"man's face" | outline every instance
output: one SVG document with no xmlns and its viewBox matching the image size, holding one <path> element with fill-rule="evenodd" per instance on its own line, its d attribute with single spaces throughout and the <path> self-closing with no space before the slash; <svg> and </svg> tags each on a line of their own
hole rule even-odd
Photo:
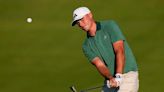
<svg viewBox="0 0 164 92">
<path fill-rule="evenodd" d="M 77 20 L 77 25 L 83 30 L 87 32 L 87 30 L 88 32 L 91 26 L 91 17 L 89 15 L 85 15 L 83 18 L 78 21 Z"/>
</svg>

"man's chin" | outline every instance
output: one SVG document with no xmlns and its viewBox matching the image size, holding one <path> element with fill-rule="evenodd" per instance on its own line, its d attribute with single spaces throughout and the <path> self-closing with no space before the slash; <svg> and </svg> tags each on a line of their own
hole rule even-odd
<svg viewBox="0 0 164 92">
<path fill-rule="evenodd" d="M 85 32 L 88 32 L 90 30 L 84 29 Z"/>
<path fill-rule="evenodd" d="M 86 32 L 90 30 L 88 29 L 90 28 L 86 27 L 82 29 L 86 31 Z"/>
</svg>

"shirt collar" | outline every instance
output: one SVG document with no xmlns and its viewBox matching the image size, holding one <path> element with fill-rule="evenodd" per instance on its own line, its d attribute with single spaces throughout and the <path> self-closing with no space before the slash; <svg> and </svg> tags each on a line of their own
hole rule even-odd
<svg viewBox="0 0 164 92">
<path fill-rule="evenodd" d="M 96 31 L 100 31 L 101 29 L 101 23 L 96 21 Z M 93 37 L 88 34 L 90 33 L 87 33 L 87 37 Z"/>
<path fill-rule="evenodd" d="M 101 26 L 100 22 L 96 22 L 96 31 L 97 31 L 101 30 Z"/>
</svg>

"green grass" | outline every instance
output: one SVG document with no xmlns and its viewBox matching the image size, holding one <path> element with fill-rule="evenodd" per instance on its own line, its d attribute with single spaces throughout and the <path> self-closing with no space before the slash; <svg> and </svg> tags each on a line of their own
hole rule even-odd
<svg viewBox="0 0 164 92">
<path fill-rule="evenodd" d="M 88 6 L 93 12 L 95 20 L 102 20 L 113 19 L 117 21 L 126 37 L 136 57 L 139 66 L 140 80 L 140 92 L 163 92 L 164 90 L 162 84 L 164 84 L 163 73 L 163 64 L 164 59 L 163 55 L 164 49 L 163 39 L 164 31 L 164 11 L 163 0 L 128 0 L 124 1 L 120 0 L 115 1 L 109 0 L 66 0 L 23 0 L 13 0 L 15 1 L 7 0 L 1 0 L 0 3 L 0 92 L 69 92 L 69 86 L 76 85 L 78 89 L 83 89 L 94 86 L 99 85 L 103 83 L 103 79 L 92 65 L 88 63 L 82 52 L 81 47 L 85 34 L 77 28 L 75 26 L 74 28 L 70 26 L 72 19 L 72 12 L 76 7 L 81 6 Z M 33 22 L 30 24 L 26 22 L 27 17 L 33 17 Z M 100 92 L 98 91 L 92 91 L 95 92 Z"/>
</svg>

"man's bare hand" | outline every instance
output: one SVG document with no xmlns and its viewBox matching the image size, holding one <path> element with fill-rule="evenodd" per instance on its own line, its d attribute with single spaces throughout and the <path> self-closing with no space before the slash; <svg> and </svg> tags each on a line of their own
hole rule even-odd
<svg viewBox="0 0 164 92">
<path fill-rule="evenodd" d="M 117 87 L 117 83 L 115 79 L 116 78 L 112 78 L 111 80 L 110 78 L 110 83 L 111 87 Z"/>
<path fill-rule="evenodd" d="M 107 84 L 108 88 L 115 87 L 117 87 L 117 83 L 115 79 L 116 78 L 112 78 L 109 80 L 107 80 Z"/>
</svg>

